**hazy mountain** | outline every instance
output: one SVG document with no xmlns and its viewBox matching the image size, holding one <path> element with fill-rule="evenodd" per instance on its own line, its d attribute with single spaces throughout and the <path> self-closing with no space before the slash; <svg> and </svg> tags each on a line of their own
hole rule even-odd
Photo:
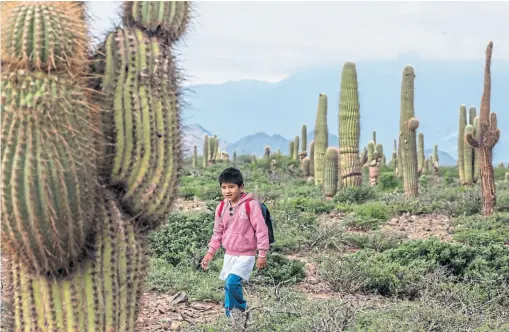
<svg viewBox="0 0 509 332">
<path fill-rule="evenodd" d="M 399 130 L 401 76 L 404 65 L 411 63 L 416 70 L 415 91 L 415 113 L 420 122 L 419 130 L 424 132 L 426 149 L 438 144 L 440 150 L 452 156 L 457 157 L 457 133 L 459 104 L 474 105 L 478 110 L 483 86 L 483 70 L 484 64 L 483 60 L 468 61 L 423 60 L 413 56 L 389 61 L 365 61 L 357 63 L 361 112 L 361 146 L 365 146 L 372 136 L 372 130 L 377 130 L 377 142 L 383 144 L 386 151 L 392 151 L 393 141 Z M 329 133 L 337 138 L 338 132 L 338 111 L 341 64 L 304 69 L 279 82 L 275 83 L 248 80 L 218 84 L 195 85 L 188 87 L 193 91 L 186 98 L 190 105 L 192 122 L 200 123 L 228 142 L 239 141 L 251 133 L 265 133 L 269 137 L 276 135 L 291 139 L 300 134 L 302 124 L 306 124 L 310 132 L 314 130 L 318 96 L 321 91 L 328 95 L 328 121 Z M 492 64 L 492 111 L 497 112 L 499 127 L 504 127 L 509 121 L 509 99 L 507 93 L 509 78 L 509 61 L 494 60 Z M 503 128 L 501 138 L 494 151 L 494 162 L 509 160 L 509 135 Z M 269 145 L 273 148 L 280 147 L 282 151 L 289 149 L 280 139 Z M 260 144 L 255 151 L 259 151 L 267 142 L 260 137 Z M 308 137 L 309 143 L 313 137 Z"/>
<path fill-rule="evenodd" d="M 269 135 L 262 132 L 245 136 L 236 142 L 230 143 L 220 140 L 220 147 L 228 152 L 230 156 L 235 152 L 239 155 L 250 154 L 255 154 L 258 156 L 263 156 L 265 146 L 268 145 L 273 153 L 279 148 L 283 154 L 288 154 L 289 144 L 290 140 L 279 135 Z M 203 134 L 211 135 L 209 131 L 198 124 L 193 124 L 186 132 L 185 140 L 191 149 L 193 144 L 198 144 L 198 154 L 202 156 Z M 441 165 L 456 165 L 456 159 L 446 152 L 439 150 L 439 159 Z M 339 146 L 339 140 L 336 135 L 329 133 L 329 146 Z M 314 138 L 314 130 L 307 134 L 308 139 L 307 150 L 309 154 L 309 144 Z M 390 159 L 392 155 L 392 146 L 385 148 L 386 157 Z M 432 153 L 432 149 L 425 149 L 426 156 Z"/>
<path fill-rule="evenodd" d="M 197 123 L 193 123 L 193 124 L 185 126 L 184 131 L 183 137 L 184 153 L 186 155 L 191 155 L 194 144 L 198 145 L 197 146 L 197 150 L 199 156 L 203 154 L 203 149 L 204 135 L 212 136 L 215 135 Z M 219 139 L 219 146 L 221 150 L 226 149 L 230 144 L 221 138 L 220 135 L 217 135 Z"/>
</svg>

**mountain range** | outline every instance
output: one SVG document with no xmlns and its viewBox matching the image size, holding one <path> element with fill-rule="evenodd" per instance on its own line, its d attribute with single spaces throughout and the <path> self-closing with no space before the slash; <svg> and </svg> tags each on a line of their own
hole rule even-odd
<svg viewBox="0 0 509 332">
<path fill-rule="evenodd" d="M 288 141 L 301 134 L 301 126 L 306 123 L 309 133 L 314 130 L 318 97 L 320 92 L 328 95 L 328 127 L 331 145 L 337 146 L 338 126 L 338 108 L 342 63 L 304 68 L 276 83 L 250 80 L 232 81 L 220 84 L 191 85 L 187 87 L 185 97 L 189 107 L 184 114 L 189 131 L 193 131 L 201 154 L 202 133 L 215 134 L 222 140 L 222 148 L 229 152 L 260 154 L 264 146 L 269 145 L 273 150 L 280 148 L 282 152 L 288 151 Z M 483 87 L 483 76 L 484 60 L 453 61 L 421 59 L 413 54 L 394 60 L 363 61 L 357 63 L 361 116 L 361 139 L 360 144 L 363 148 L 371 138 L 373 129 L 377 131 L 377 142 L 383 144 L 386 155 L 390 156 L 399 128 L 401 77 L 404 66 L 410 63 L 416 71 L 415 85 L 415 114 L 420 124 L 418 130 L 424 133 L 426 151 L 438 143 L 439 151 L 455 158 L 457 153 L 459 105 L 476 106 L 478 114 Z M 498 125 L 502 133 L 499 141 L 494 150 L 494 162 L 509 161 L 509 135 L 505 131 L 509 122 L 509 61 L 492 60 L 492 81 L 491 110 L 498 114 Z M 308 144 L 312 139 L 312 135 L 308 135 Z"/>
</svg>

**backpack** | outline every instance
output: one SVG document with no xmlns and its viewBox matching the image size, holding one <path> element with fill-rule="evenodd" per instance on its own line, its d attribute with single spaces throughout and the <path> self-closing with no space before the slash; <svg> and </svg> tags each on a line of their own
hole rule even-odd
<svg viewBox="0 0 509 332">
<path fill-rule="evenodd" d="M 259 203 L 261 208 L 263 217 L 268 229 L 269 245 L 275 242 L 273 231 L 272 221 L 271 217 L 270 212 L 267 207 L 264 203 Z M 221 215 L 223 211 L 225 203 L 223 199 L 220 204 L 220 205 L 218 213 L 218 217 L 221 217 Z M 248 216 L 249 218 L 250 216 L 250 205 L 246 204 L 246 212 Z M 248 198 L 244 203 L 249 203 L 254 198 Z"/>
</svg>

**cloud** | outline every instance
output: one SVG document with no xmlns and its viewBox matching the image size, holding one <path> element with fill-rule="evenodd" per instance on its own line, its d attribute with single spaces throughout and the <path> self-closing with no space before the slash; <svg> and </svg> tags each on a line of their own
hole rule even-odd
<svg viewBox="0 0 509 332">
<path fill-rule="evenodd" d="M 267 2 L 263 1 L 211 2 L 195 2 L 196 17 L 189 34 L 179 48 L 181 60 L 193 82 L 212 82 L 250 78 L 272 80 L 285 77 L 299 68 L 334 62 L 397 58 L 401 54 L 414 53 L 424 58 L 449 59 L 482 59 L 487 42 L 492 39 L 495 45 L 494 60 L 509 58 L 509 27 L 506 14 L 509 10 L 509 2 L 363 2 Z M 110 13 L 112 5 L 102 2 L 92 7 L 94 14 L 115 16 L 115 12 Z"/>
</svg>

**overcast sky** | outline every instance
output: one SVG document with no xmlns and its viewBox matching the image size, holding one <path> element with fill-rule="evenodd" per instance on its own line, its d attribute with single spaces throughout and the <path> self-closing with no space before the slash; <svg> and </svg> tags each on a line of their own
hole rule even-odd
<svg viewBox="0 0 509 332">
<path fill-rule="evenodd" d="M 424 58 L 465 59 L 483 59 L 488 40 L 494 40 L 493 61 L 509 58 L 509 1 L 491 2 L 486 1 L 472 2 L 322 2 L 315 1 L 301 2 L 266 2 L 262 1 L 212 2 L 195 2 L 195 19 L 184 43 L 179 45 L 181 63 L 189 76 L 189 83 L 217 83 L 231 80 L 252 79 L 277 81 L 304 67 L 351 60 L 356 61 L 371 59 L 393 59 L 402 54 L 414 53 Z M 103 33 L 110 29 L 116 19 L 119 3 L 90 2 L 94 35 Z"/>
</svg>

